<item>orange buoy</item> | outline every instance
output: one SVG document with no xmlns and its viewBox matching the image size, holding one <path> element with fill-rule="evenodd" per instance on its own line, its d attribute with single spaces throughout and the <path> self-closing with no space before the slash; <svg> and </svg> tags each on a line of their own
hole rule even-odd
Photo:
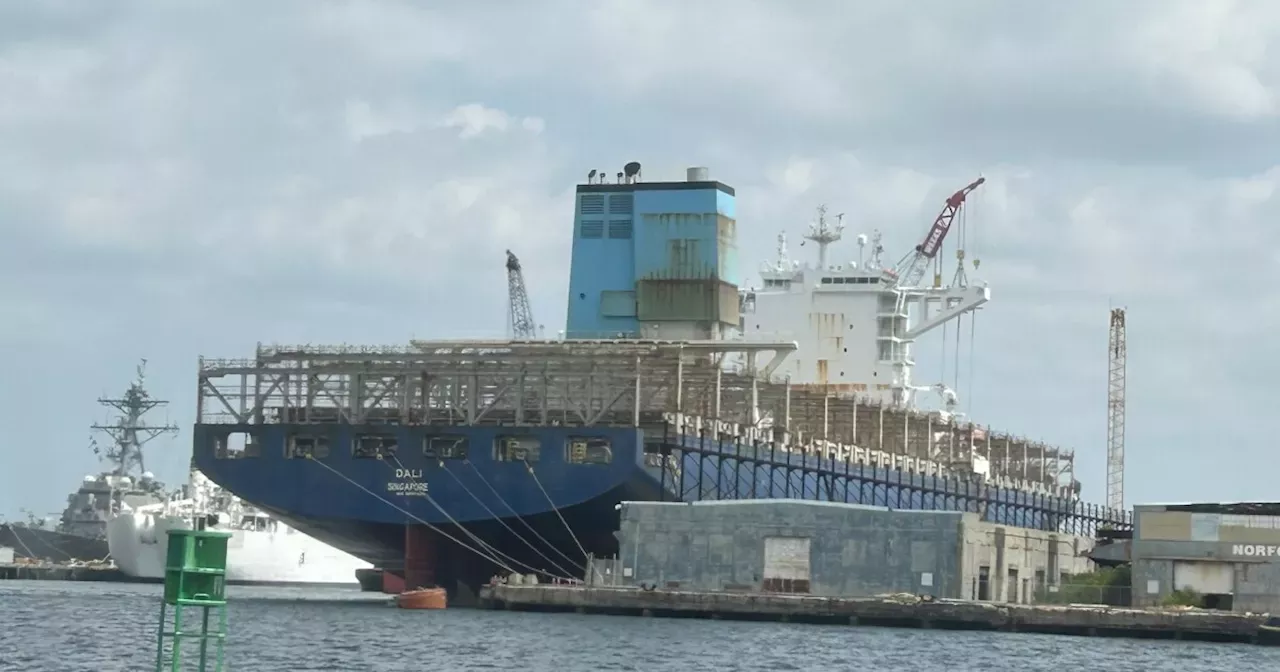
<svg viewBox="0 0 1280 672">
<path fill-rule="evenodd" d="M 403 592 L 396 597 L 396 605 L 403 609 L 445 609 L 447 605 L 447 595 L 445 589 L 438 588 L 426 588 Z"/>
</svg>

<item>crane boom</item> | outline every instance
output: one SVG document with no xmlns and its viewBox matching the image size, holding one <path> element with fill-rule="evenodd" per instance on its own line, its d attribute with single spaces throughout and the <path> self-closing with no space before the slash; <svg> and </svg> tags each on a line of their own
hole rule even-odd
<svg viewBox="0 0 1280 672">
<path fill-rule="evenodd" d="M 936 218 L 923 242 L 900 260 L 895 273 L 898 279 L 895 285 L 905 287 L 914 287 L 919 283 L 930 260 L 934 259 L 951 226 L 954 219 L 970 194 L 985 182 L 984 176 L 979 178 L 946 199 L 943 209 Z"/>
<path fill-rule="evenodd" d="M 508 313 L 508 324 L 512 339 L 523 340 L 537 339 L 536 327 L 519 260 L 511 251 L 507 250 L 506 266 L 508 279 L 509 300 Z"/>
</svg>

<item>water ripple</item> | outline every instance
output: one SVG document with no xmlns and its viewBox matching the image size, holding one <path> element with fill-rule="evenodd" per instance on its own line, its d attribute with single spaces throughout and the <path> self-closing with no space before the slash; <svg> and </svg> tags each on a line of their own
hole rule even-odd
<svg viewBox="0 0 1280 672">
<path fill-rule="evenodd" d="M 227 670 L 386 672 L 432 669 L 576 672 L 700 672 L 704 670 L 794 672 L 870 671 L 955 672 L 1032 672 L 1069 669 L 1128 672 L 1175 669 L 1181 672 L 1280 669 L 1280 650 L 1250 646 L 1015 634 L 904 630 L 701 620 L 680 620 L 471 611 L 415 612 L 390 608 L 385 597 L 343 589 L 230 588 Z M 153 669 L 160 586 L 40 582 L 0 582 L 0 672 L 130 672 Z"/>
</svg>

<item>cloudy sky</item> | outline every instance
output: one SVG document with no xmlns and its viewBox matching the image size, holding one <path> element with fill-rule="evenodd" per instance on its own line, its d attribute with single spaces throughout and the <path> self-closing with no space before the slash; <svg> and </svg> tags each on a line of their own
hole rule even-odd
<svg viewBox="0 0 1280 672">
<path fill-rule="evenodd" d="M 1128 500 L 1276 499 L 1273 445 L 1263 426 L 1280 363 L 1273 337 L 1280 327 L 1276 230 L 1280 4 L 1221 0 L 1042 3 L 992 0 L 891 2 L 710 0 L 674 1 L 293 2 L 0 0 L 0 427 L 0 514 L 59 512 L 82 475 L 97 471 L 87 426 L 106 417 L 94 399 L 127 387 L 138 358 L 149 359 L 149 384 L 183 432 L 152 444 L 148 465 L 169 481 L 181 479 L 190 450 L 197 356 L 249 356 L 257 341 L 401 343 L 411 337 L 502 337 L 505 319 L 504 247 L 522 256 L 537 318 L 551 331 L 563 325 L 573 188 L 589 170 L 641 160 L 647 179 L 682 179 L 685 166 L 702 165 L 736 189 L 743 261 L 767 259 L 782 228 L 796 239 L 820 202 L 845 213 L 850 233 L 882 229 L 892 260 L 922 236 L 945 195 L 981 174 L 988 179 L 969 212 L 971 246 L 994 298 L 977 322 L 970 411 L 981 422 L 1076 449 L 1087 499 L 1104 499 L 1107 307 L 1125 304 L 1129 312 Z M 937 378 L 937 334 L 921 344 L 919 379 Z"/>
</svg>

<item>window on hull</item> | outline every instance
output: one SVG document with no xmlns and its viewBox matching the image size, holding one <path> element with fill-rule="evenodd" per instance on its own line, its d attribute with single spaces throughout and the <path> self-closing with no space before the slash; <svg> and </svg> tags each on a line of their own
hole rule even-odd
<svg viewBox="0 0 1280 672">
<path fill-rule="evenodd" d="M 879 277 L 823 277 L 820 282 L 822 284 L 877 284 L 881 281 Z"/>
<path fill-rule="evenodd" d="M 597 437 L 570 437 L 566 442 L 566 461 L 572 464 L 610 464 L 613 459 L 610 442 L 607 438 Z"/>
<path fill-rule="evenodd" d="M 540 442 L 536 437 L 503 435 L 496 438 L 494 444 L 494 460 L 499 461 L 538 462 L 540 455 Z"/>
<path fill-rule="evenodd" d="M 285 456 L 291 459 L 312 457 L 313 458 L 324 458 L 329 456 L 329 439 L 323 436 L 295 435 L 289 438 L 286 447 Z"/>
<path fill-rule="evenodd" d="M 246 515 L 241 517 L 239 528 L 241 530 L 276 532 L 278 528 L 278 522 L 261 515 Z"/>
<path fill-rule="evenodd" d="M 458 435 L 437 435 L 424 438 L 423 455 L 428 458 L 465 460 L 468 456 L 469 443 L 467 437 Z"/>
<path fill-rule="evenodd" d="M 260 445 L 249 432 L 232 432 L 226 435 L 215 438 L 213 450 L 215 459 L 239 459 L 260 457 Z"/>
<path fill-rule="evenodd" d="M 361 459 L 382 459 L 388 457 L 394 457 L 398 448 L 398 440 L 394 435 L 380 434 L 360 434 L 353 439 L 353 457 Z"/>
</svg>

